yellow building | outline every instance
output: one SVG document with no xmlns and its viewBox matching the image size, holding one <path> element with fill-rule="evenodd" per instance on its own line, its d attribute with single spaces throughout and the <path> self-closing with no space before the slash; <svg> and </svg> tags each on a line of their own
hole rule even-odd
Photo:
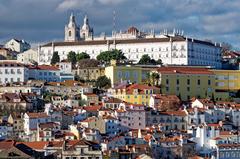
<svg viewBox="0 0 240 159">
<path fill-rule="evenodd" d="M 137 67 L 128 65 L 123 65 L 115 66 L 117 65 L 113 65 L 105 68 L 105 75 L 109 78 L 110 78 L 112 86 L 113 85 L 118 84 L 123 82 L 140 83 L 142 82 L 142 69 L 141 67 Z"/>
<path fill-rule="evenodd" d="M 159 88 L 152 86 L 145 85 L 139 84 L 134 84 L 130 85 L 126 85 L 118 87 L 112 88 L 114 89 L 109 89 L 109 93 L 114 97 L 123 100 L 123 101 L 135 104 L 140 104 L 149 105 L 149 100 L 151 96 L 151 95 L 160 93 L 160 88 Z"/>
<path fill-rule="evenodd" d="M 240 90 L 240 70 L 211 70 L 214 72 L 216 79 L 216 90 L 223 90 L 232 91 L 236 91 Z"/>
<path fill-rule="evenodd" d="M 112 86 L 113 85 L 117 85 L 123 83 L 142 83 L 146 83 L 147 79 L 147 74 L 151 72 L 151 71 L 158 70 L 156 69 L 160 67 L 159 66 L 151 65 L 117 65 L 116 61 L 114 60 L 111 61 L 111 66 L 106 67 L 105 70 L 105 75 L 109 78 L 110 78 Z"/>
<path fill-rule="evenodd" d="M 188 100 L 193 97 L 202 98 L 206 98 L 206 97 L 210 98 L 214 95 L 215 89 L 215 77 L 214 73 L 209 70 L 205 68 L 182 67 L 162 67 L 157 70 L 157 73 L 158 71 L 160 77 L 159 82 L 161 86 L 161 93 L 171 95 L 177 95 L 184 101 Z"/>
<path fill-rule="evenodd" d="M 216 84 L 215 85 L 216 94 L 215 98 L 218 100 L 224 100 L 229 98 L 230 97 L 229 93 L 232 92 L 238 92 L 236 91 L 240 90 L 240 70 L 212 70 L 215 75 Z"/>
</svg>

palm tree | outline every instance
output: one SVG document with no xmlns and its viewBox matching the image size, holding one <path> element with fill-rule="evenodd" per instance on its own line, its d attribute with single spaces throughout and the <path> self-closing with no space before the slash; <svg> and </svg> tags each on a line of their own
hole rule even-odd
<svg viewBox="0 0 240 159">
<path fill-rule="evenodd" d="M 159 74 L 155 72 L 154 72 L 151 74 L 152 78 L 152 85 L 157 85 L 158 87 L 159 82 L 159 78 L 160 78 Z"/>
<path fill-rule="evenodd" d="M 156 85 L 160 84 L 159 83 L 159 79 L 160 77 L 158 73 L 154 72 L 149 72 L 146 74 L 146 78 L 147 84 Z"/>
</svg>

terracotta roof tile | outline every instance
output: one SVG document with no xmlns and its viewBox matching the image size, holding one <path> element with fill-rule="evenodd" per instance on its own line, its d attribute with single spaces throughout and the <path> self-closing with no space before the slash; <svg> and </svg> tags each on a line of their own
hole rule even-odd
<svg viewBox="0 0 240 159">
<path fill-rule="evenodd" d="M 49 116 L 45 113 L 41 113 L 43 112 L 39 113 L 28 113 L 26 114 L 30 117 L 28 118 L 48 118 Z"/>
<path fill-rule="evenodd" d="M 96 112 L 100 110 L 102 106 L 85 106 L 84 109 L 88 112 Z"/>
<path fill-rule="evenodd" d="M 58 67 L 49 65 L 40 65 L 36 66 L 29 66 L 29 69 L 33 69 L 42 70 L 49 70 L 56 71 L 60 70 Z"/>
<path fill-rule="evenodd" d="M 180 111 L 172 111 L 160 112 L 161 114 L 168 115 L 181 116 L 187 116 L 187 112 L 183 110 L 178 110 Z"/>
</svg>

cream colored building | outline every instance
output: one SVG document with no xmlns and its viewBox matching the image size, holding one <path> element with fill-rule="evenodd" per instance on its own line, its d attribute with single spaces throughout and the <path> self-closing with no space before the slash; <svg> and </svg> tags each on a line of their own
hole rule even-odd
<svg viewBox="0 0 240 159">
<path fill-rule="evenodd" d="M 104 67 L 90 67 L 84 68 L 80 67 L 75 70 L 74 71 L 75 75 L 79 75 L 80 78 L 86 81 L 95 81 L 99 78 L 97 77 L 103 76 L 105 75 L 105 71 Z"/>
<path fill-rule="evenodd" d="M 31 48 L 30 44 L 23 40 L 16 39 L 12 39 L 7 42 L 6 43 L 4 46 L 4 47 L 9 49 L 13 51 L 19 52 L 23 52 Z"/>
<path fill-rule="evenodd" d="M 21 63 L 28 64 L 30 64 L 34 62 L 38 62 L 38 54 L 37 50 L 30 49 L 26 51 L 24 51 L 24 52 L 17 55 L 17 61 Z"/>
</svg>

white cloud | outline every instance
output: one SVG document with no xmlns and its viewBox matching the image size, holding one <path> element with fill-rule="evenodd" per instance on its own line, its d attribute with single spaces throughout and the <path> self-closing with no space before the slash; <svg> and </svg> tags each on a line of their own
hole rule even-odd
<svg viewBox="0 0 240 159">
<path fill-rule="evenodd" d="M 124 2 L 128 0 L 97 0 L 101 3 L 107 5 L 116 5 Z"/>
<path fill-rule="evenodd" d="M 60 3 L 57 7 L 57 11 L 65 11 L 75 9 L 80 9 L 82 8 L 91 6 L 93 4 L 94 0 L 64 0 L 64 1 Z"/>
</svg>

